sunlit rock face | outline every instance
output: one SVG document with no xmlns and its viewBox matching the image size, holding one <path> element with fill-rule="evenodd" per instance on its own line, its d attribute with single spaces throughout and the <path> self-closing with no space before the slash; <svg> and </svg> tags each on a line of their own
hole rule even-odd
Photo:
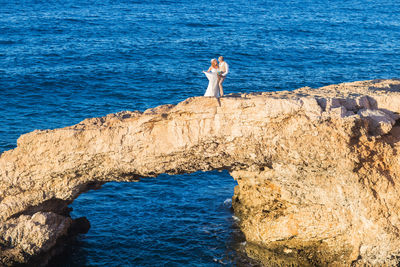
<svg viewBox="0 0 400 267">
<path fill-rule="evenodd" d="M 143 177 L 156 176 L 162 173 L 174 174 L 189 173 L 201 170 L 227 169 L 238 182 L 232 203 L 247 241 L 247 251 L 249 255 L 265 263 L 309 265 L 328 265 L 397 264 L 400 251 L 399 157 L 398 152 L 400 137 L 399 115 L 400 109 L 400 80 L 374 80 L 335 85 L 314 89 L 308 87 L 290 91 L 229 95 L 221 99 L 202 97 L 190 98 L 176 105 L 165 105 L 143 112 L 122 112 L 101 118 L 87 119 L 74 126 L 52 130 L 36 131 L 19 137 L 17 148 L 3 153 L 0 159 L 0 266 L 27 262 L 50 251 L 58 241 L 77 232 L 79 224 L 70 218 L 68 205 L 83 192 L 100 186 L 107 181 L 136 181 Z"/>
</svg>

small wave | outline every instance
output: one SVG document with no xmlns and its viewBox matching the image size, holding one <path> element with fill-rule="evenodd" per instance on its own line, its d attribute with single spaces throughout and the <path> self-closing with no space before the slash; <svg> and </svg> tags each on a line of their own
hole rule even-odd
<svg viewBox="0 0 400 267">
<path fill-rule="evenodd" d="M 222 259 L 214 258 L 213 257 L 213 261 L 222 265 L 227 265 L 227 263 L 225 263 Z"/>
<path fill-rule="evenodd" d="M 10 40 L 0 40 L 0 45 L 5 45 L 16 44 L 17 42 Z"/>
<path fill-rule="evenodd" d="M 214 24 L 210 24 L 194 23 L 185 23 L 186 26 L 191 27 L 197 28 L 200 27 L 208 27 L 206 28 L 213 27 L 219 27 L 222 25 Z"/>
</svg>

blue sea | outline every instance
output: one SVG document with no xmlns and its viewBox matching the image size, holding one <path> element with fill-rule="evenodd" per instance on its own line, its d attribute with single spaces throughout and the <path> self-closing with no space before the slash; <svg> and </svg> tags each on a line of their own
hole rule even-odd
<svg viewBox="0 0 400 267">
<path fill-rule="evenodd" d="M 201 72 L 209 67 L 211 58 L 223 55 L 230 66 L 230 73 L 224 84 L 225 93 L 290 90 L 305 86 L 318 87 L 334 83 L 380 78 L 400 78 L 400 1 L 358 0 L 340 1 L 282 0 L 266 1 L 256 0 L 200 1 L 182 0 L 172 1 L 72 0 L 68 1 L 0 0 L 0 152 L 14 148 L 19 135 L 38 129 L 51 129 L 75 124 L 88 117 L 96 117 L 124 110 L 143 110 L 162 104 L 177 103 L 189 97 L 203 95 L 208 81 Z M 52 266 L 248 266 L 256 264 L 246 257 L 243 251 L 244 240 L 233 214 L 230 200 L 236 183 L 227 172 L 200 172 L 191 174 L 144 179 L 137 183 L 107 183 L 102 189 L 82 194 L 72 205 L 74 218 L 86 215 L 92 226 L 89 232 L 67 246 L 66 251 L 51 262 Z"/>
</svg>

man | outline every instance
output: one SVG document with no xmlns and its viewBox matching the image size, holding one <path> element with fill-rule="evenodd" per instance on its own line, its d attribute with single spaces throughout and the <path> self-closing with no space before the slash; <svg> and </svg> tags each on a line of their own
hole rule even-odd
<svg viewBox="0 0 400 267">
<path fill-rule="evenodd" d="M 218 59 L 219 63 L 219 71 L 221 71 L 221 73 L 219 79 L 219 80 L 220 96 L 223 96 L 223 88 L 222 84 L 224 81 L 226 77 L 229 72 L 229 65 L 224 61 L 224 57 L 222 56 L 221 55 Z"/>
</svg>

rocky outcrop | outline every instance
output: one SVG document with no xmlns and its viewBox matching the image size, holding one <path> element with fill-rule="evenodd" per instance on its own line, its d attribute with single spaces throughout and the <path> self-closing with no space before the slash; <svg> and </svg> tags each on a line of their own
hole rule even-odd
<svg viewBox="0 0 400 267">
<path fill-rule="evenodd" d="M 334 85 L 316 89 L 302 88 L 292 91 L 227 95 L 218 102 L 215 98 L 201 97 L 190 98 L 176 105 L 166 105 L 140 112 L 123 112 L 100 118 L 87 119 L 76 125 L 60 129 L 37 131 L 23 135 L 18 140 L 17 148 L 3 153 L 0 158 L 0 262 L 4 265 L 26 262 L 36 255 L 49 251 L 59 239 L 68 234 L 74 222 L 69 216 L 68 205 L 83 192 L 109 181 L 136 181 L 143 177 L 153 177 L 163 173 L 176 174 L 227 168 L 238 184 L 232 202 L 247 241 L 247 253 L 265 263 L 289 263 L 301 265 L 382 265 L 394 265 L 399 262 L 400 248 L 400 204 L 399 199 L 400 179 L 399 144 L 400 80 L 375 80 Z"/>
</svg>

